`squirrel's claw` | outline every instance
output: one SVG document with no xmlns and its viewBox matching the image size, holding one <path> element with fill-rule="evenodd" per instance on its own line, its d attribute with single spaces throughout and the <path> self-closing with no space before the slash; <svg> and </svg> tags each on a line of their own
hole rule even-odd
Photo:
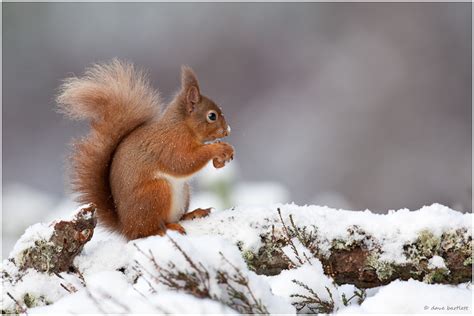
<svg viewBox="0 0 474 316">
<path fill-rule="evenodd" d="M 185 229 L 178 223 L 168 223 L 166 224 L 165 225 L 168 230 L 178 231 L 177 232 L 183 235 L 187 234 L 186 233 Z"/>
</svg>

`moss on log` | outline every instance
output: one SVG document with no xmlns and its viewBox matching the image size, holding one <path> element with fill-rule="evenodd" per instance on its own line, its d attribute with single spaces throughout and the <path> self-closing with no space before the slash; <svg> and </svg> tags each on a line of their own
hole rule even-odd
<svg viewBox="0 0 474 316">
<path fill-rule="evenodd" d="M 421 231 L 418 237 L 414 242 L 403 246 L 403 251 L 407 262 L 397 263 L 385 260 L 381 256 L 380 245 L 358 227 L 351 227 L 349 235 L 356 234 L 360 237 L 353 240 L 333 240 L 329 253 L 323 253 L 318 246 L 318 236 L 317 231 L 308 232 L 308 227 L 300 227 L 293 225 L 283 225 L 284 229 L 280 230 L 273 228 L 271 232 L 261 235 L 262 247 L 255 253 L 248 250 L 243 250 L 243 256 L 249 267 L 258 274 L 269 275 L 275 275 L 286 269 L 292 269 L 295 265 L 285 253 L 282 248 L 291 245 L 292 240 L 296 239 L 307 248 L 310 254 L 321 261 L 326 274 L 332 277 L 337 284 L 353 284 L 359 288 L 369 288 L 387 284 L 396 279 L 407 280 L 411 278 L 428 283 L 455 284 L 471 281 L 472 277 L 472 233 L 466 229 L 462 229 L 445 232 L 439 237 L 434 236 L 429 230 Z M 443 258 L 444 266 L 432 266 L 429 261 L 435 257 Z"/>
</svg>

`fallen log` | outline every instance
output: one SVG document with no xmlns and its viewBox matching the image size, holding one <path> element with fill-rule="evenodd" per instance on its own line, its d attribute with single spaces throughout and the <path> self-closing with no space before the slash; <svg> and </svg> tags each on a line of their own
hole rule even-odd
<svg viewBox="0 0 474 316">
<path fill-rule="evenodd" d="M 243 208 L 212 213 L 209 217 L 195 221 L 182 222 L 189 235 L 219 235 L 230 240 L 239 247 L 249 268 L 258 274 L 275 275 L 286 269 L 292 269 L 313 258 L 320 260 L 326 274 L 332 277 L 337 284 L 353 284 L 360 288 L 369 288 L 387 284 L 396 279 L 407 280 L 411 278 L 428 283 L 458 284 L 472 280 L 472 232 L 470 228 L 470 214 L 462 214 L 436 204 L 414 212 L 405 210 L 385 215 L 362 212 L 334 210 L 326 207 L 285 205 L 279 207 L 255 209 Z M 20 239 L 17 244 L 24 248 L 9 259 L 21 270 L 33 268 L 41 272 L 56 273 L 68 270 L 74 258 L 92 237 L 96 223 L 93 207 L 88 207 L 81 210 L 73 220 L 54 223 L 51 235 L 31 240 L 28 246 Z M 413 227 L 396 227 L 404 224 L 401 219 Z M 425 224 L 413 224 L 421 220 L 430 221 Z M 378 229 L 372 226 L 382 225 Z"/>
<path fill-rule="evenodd" d="M 354 239 L 335 239 L 328 241 L 331 245 L 328 250 L 322 251 L 318 244 L 323 236 L 318 236 L 317 227 L 309 233 L 306 226 L 299 226 L 295 224 L 291 214 L 287 224 L 283 219 L 280 212 L 280 228 L 273 227 L 271 233 L 261 235 L 262 246 L 256 252 L 244 251 L 244 256 L 250 268 L 258 274 L 269 275 L 275 275 L 286 269 L 291 269 L 312 257 L 320 260 L 327 275 L 332 277 L 337 284 L 353 284 L 359 288 L 370 288 L 388 284 L 392 281 L 398 279 L 403 280 L 414 279 L 428 283 L 457 284 L 472 281 L 472 231 L 465 228 L 444 231 L 439 237 L 427 229 L 419 232 L 418 237 L 412 242 L 403 244 L 401 252 L 406 258 L 396 261 L 384 259 L 380 241 L 371 236 L 358 226 L 352 226 L 348 228 L 348 236 L 358 236 Z"/>
<path fill-rule="evenodd" d="M 369 288 L 387 284 L 396 279 L 406 280 L 413 279 L 429 283 L 458 284 L 472 280 L 472 239 L 471 214 L 460 213 L 438 204 L 434 204 L 416 211 L 402 210 L 389 212 L 389 214 L 374 214 L 369 211 L 357 212 L 331 209 L 327 207 L 311 206 L 282 205 L 272 208 L 239 208 L 222 212 L 217 212 L 197 223 L 183 224 L 189 234 L 216 234 L 221 235 L 237 244 L 250 269 L 261 275 L 275 275 L 286 269 L 292 269 L 313 258 L 320 260 L 326 274 L 332 277 L 337 284 L 353 284 L 360 288 Z"/>
</svg>

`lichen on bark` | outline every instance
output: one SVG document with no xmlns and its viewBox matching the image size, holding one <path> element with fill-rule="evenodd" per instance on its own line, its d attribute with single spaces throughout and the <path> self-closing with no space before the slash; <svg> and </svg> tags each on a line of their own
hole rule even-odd
<svg viewBox="0 0 474 316">
<path fill-rule="evenodd" d="M 32 268 L 40 272 L 57 273 L 67 271 L 76 255 L 81 251 L 83 247 L 92 237 L 96 222 L 94 215 L 95 209 L 91 206 L 80 210 L 71 221 L 60 221 L 54 224 L 54 229 L 53 234 L 49 240 L 40 239 L 35 241 L 34 245 L 23 250 L 13 258 L 14 264 L 21 270 Z"/>
</svg>

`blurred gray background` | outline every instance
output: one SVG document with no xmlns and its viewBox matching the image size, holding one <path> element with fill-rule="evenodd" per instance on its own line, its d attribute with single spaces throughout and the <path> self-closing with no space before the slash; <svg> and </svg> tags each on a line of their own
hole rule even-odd
<svg viewBox="0 0 474 316">
<path fill-rule="evenodd" d="M 287 200 L 302 204 L 327 204 L 333 207 L 382 211 L 407 207 L 413 209 L 436 202 L 464 211 L 471 210 L 471 3 L 339 3 L 264 4 L 252 3 L 3 3 L 3 176 L 4 212 L 15 215 L 3 219 L 4 228 L 21 218 L 34 222 L 30 215 L 39 203 L 48 205 L 68 195 L 64 164 L 71 139 L 87 133 L 86 124 L 66 120 L 54 111 L 54 96 L 61 79 L 73 74 L 81 74 L 87 65 L 115 57 L 123 58 L 149 69 L 153 83 L 168 100 L 178 88 L 180 64 L 191 65 L 200 77 L 202 91 L 223 106 L 233 132 L 228 141 L 236 147 L 237 180 L 278 183 L 288 191 Z M 21 211 L 17 208 L 19 203 L 28 203 Z"/>
</svg>

